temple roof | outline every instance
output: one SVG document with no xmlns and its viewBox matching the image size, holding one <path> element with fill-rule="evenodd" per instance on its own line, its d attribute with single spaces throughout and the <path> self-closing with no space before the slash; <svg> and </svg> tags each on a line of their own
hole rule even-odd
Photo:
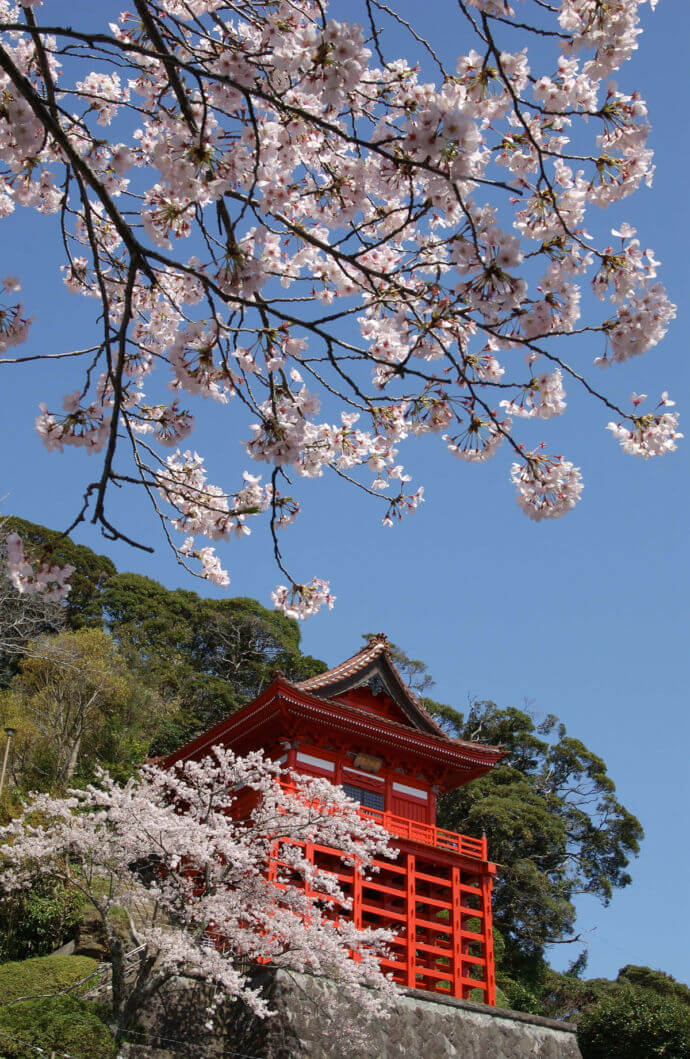
<svg viewBox="0 0 690 1059">
<path fill-rule="evenodd" d="M 392 660 L 389 643 L 385 634 L 380 633 L 370 638 L 369 643 L 354 655 L 328 671 L 299 682 L 295 686 L 307 691 L 315 692 L 323 699 L 333 699 L 353 689 L 367 686 L 376 694 L 384 691 L 396 703 L 411 726 L 421 731 L 447 740 L 451 739 L 435 721 L 402 680 Z"/>
<path fill-rule="evenodd" d="M 168 757 L 167 764 L 201 755 L 218 742 L 244 753 L 277 737 L 290 718 L 299 718 L 314 730 L 345 732 L 350 737 L 380 747 L 395 748 L 409 756 L 435 763 L 445 773 L 444 788 L 451 789 L 494 768 L 505 755 L 505 748 L 451 738 L 434 720 L 404 683 L 391 658 L 390 645 L 383 634 L 377 634 L 364 648 L 334 668 L 298 683 L 290 682 L 282 673 L 255 699 Z"/>
</svg>

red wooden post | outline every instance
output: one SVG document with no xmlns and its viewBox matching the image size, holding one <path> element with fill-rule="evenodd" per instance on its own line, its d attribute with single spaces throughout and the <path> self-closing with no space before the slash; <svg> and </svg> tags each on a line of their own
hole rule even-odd
<svg viewBox="0 0 690 1059">
<path fill-rule="evenodd" d="M 306 858 L 310 864 L 314 864 L 314 843 L 305 843 L 305 850 Z M 312 890 L 309 880 L 305 878 L 304 885 L 305 894 L 307 897 L 311 896 Z"/>
<path fill-rule="evenodd" d="M 460 868 L 455 865 L 452 869 L 452 923 L 453 971 L 453 987 L 452 992 L 454 996 L 462 998 L 462 978 L 464 971 L 462 956 L 462 922 L 460 880 Z"/>
<path fill-rule="evenodd" d="M 362 925 L 362 878 L 360 869 L 358 863 L 353 863 L 352 902 L 352 913 L 354 925 L 357 929 L 361 929 Z"/>
<path fill-rule="evenodd" d="M 495 873 L 495 865 L 484 864 L 481 887 L 482 895 L 481 899 L 483 915 L 483 953 L 485 961 L 485 1002 L 490 1005 L 495 1005 L 496 1001 L 495 969 L 494 962 L 491 895 L 492 889 L 492 868 Z"/>
<path fill-rule="evenodd" d="M 272 882 L 275 881 L 277 874 L 277 862 L 279 855 L 280 845 L 280 841 L 276 840 L 273 844 L 269 856 L 267 874 L 268 880 Z"/>
<path fill-rule="evenodd" d="M 407 987 L 416 988 L 416 898 L 415 875 L 415 863 L 416 859 L 414 854 L 408 853 L 406 859 L 407 863 L 406 886 L 407 940 Z"/>
</svg>

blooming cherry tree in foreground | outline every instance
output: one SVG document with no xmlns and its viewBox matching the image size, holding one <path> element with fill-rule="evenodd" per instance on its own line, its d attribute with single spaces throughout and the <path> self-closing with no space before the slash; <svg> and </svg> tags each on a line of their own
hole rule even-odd
<svg viewBox="0 0 690 1059">
<path fill-rule="evenodd" d="M 124 785 L 102 772 L 96 785 L 62 798 L 34 795 L 18 818 L 0 832 L 0 888 L 7 892 L 25 887 L 35 876 L 54 878 L 85 898 L 99 916 L 112 966 L 113 1030 L 120 1038 L 167 981 L 179 974 L 217 986 L 217 999 L 241 998 L 260 1018 L 270 1013 L 266 1002 L 241 967 L 260 959 L 277 966 L 324 975 L 339 982 L 365 1014 L 384 1014 L 395 994 L 394 984 L 380 971 L 376 956 L 384 951 L 387 932 L 354 926 L 353 921 L 333 914 L 349 904 L 334 875 L 314 869 L 300 843 L 319 843 L 339 850 L 365 873 L 374 856 L 389 854 L 386 831 L 360 817 L 355 804 L 327 780 L 299 778 L 299 790 L 284 790 L 276 781 L 281 767 L 255 752 L 242 759 L 217 746 L 208 758 L 168 770 L 150 766 Z M 258 802 L 247 820 L 236 821 L 232 814 L 239 792 L 253 791 Z M 355 1041 L 363 1025 L 336 1025 L 332 1031 Z M 280 846 L 280 867 L 275 861 L 277 839 L 293 840 Z M 283 884 L 296 877 L 308 883 L 308 888 Z"/>
<path fill-rule="evenodd" d="M 144 488 L 180 561 L 217 585 L 229 583 L 212 543 L 249 534 L 252 518 L 270 519 L 275 558 L 287 581 L 274 591 L 275 606 L 300 618 L 334 602 L 327 580 L 295 580 L 284 564 L 278 536 L 300 513 L 295 480 L 333 473 L 383 504 L 382 521 L 389 527 L 424 501 L 398 458 L 404 442 L 429 432 L 458 459 L 479 463 L 505 449 L 519 506 L 535 521 L 559 517 L 578 503 L 584 483 L 573 461 L 520 439 L 522 419 L 546 420 L 565 412 L 569 388 L 581 387 L 616 417 L 609 427 L 625 451 L 647 458 L 673 451 L 681 434 L 666 395 L 652 412 L 618 407 L 571 352 L 594 362 L 593 373 L 645 353 L 662 339 L 675 312 L 656 276 L 658 263 L 627 222 L 593 237 L 584 225 L 587 210 L 617 204 L 653 177 L 645 102 L 610 78 L 638 46 L 640 0 L 458 0 L 453 9 L 468 45 L 448 69 L 432 46 L 381 0 L 362 3 L 361 25 L 330 18 L 325 4 L 305 0 L 134 0 L 134 10 L 99 32 L 54 24 L 50 0 L 0 4 L 0 215 L 25 207 L 52 216 L 64 249 L 63 278 L 69 291 L 98 301 L 102 330 L 85 348 L 63 351 L 67 392 L 61 406 L 41 404 L 36 428 L 49 451 L 78 445 L 93 453 L 99 468 L 69 529 L 88 517 L 113 538 L 130 539 L 111 511 L 113 485 Z M 244 423 L 245 454 L 262 469 L 239 465 L 220 486 L 209 482 L 203 458 L 189 446 L 196 418 L 211 407 Z M 0 318 L 0 358 L 7 364 L 25 359 L 6 352 L 27 340 L 30 320 L 15 296 L 21 277 L 7 276 Z M 385 28 L 392 22 L 424 56 L 429 73 L 389 54 Z M 16 583 L 64 591 L 67 580 L 43 567 L 33 575 L 18 544 Z M 580 315 L 585 286 L 603 305 L 588 323 Z M 526 46 L 514 51 L 517 30 Z"/>
</svg>

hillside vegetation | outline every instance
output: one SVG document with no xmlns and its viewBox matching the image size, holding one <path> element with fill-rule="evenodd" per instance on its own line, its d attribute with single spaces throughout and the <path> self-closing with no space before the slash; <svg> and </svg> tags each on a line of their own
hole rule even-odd
<svg viewBox="0 0 690 1059">
<path fill-rule="evenodd" d="M 10 518 L 3 526 L 40 546 L 54 546 L 54 559 L 75 565 L 74 589 L 64 604 L 43 604 L 34 597 L 19 597 L 3 577 L 0 606 L 0 725 L 16 727 L 6 791 L 0 809 L 4 823 L 17 812 L 22 795 L 30 789 L 56 793 L 91 782 L 99 766 L 126 780 L 146 758 L 171 751 L 260 693 L 278 670 L 295 681 L 325 670 L 324 663 L 301 652 L 299 624 L 246 598 L 215 600 L 184 590 L 170 590 L 150 578 L 117 571 L 109 559 L 37 525 Z M 427 696 L 434 682 L 425 665 L 396 648 L 399 670 L 451 736 L 506 745 L 510 755 L 494 772 L 441 799 L 440 826 L 472 835 L 488 834 L 492 858 L 499 863 L 494 910 L 499 1003 L 524 1011 L 578 1021 L 584 1059 L 647 1059 L 651 1056 L 690 1057 L 690 989 L 664 973 L 642 966 L 625 966 L 614 980 L 583 978 L 587 956 L 580 945 L 568 974 L 553 972 L 545 958 L 549 943 L 578 938 L 573 896 L 586 891 L 606 903 L 632 880 L 628 869 L 643 837 L 641 824 L 619 801 L 604 761 L 551 714 L 538 724 L 527 710 L 474 701 L 463 712 Z M 79 1059 L 105 1059 L 114 1054 L 106 1013 L 70 987 L 94 970 L 95 960 L 47 955 L 83 929 L 85 911 L 79 900 L 58 885 L 37 878 L 22 894 L 0 902 L 0 1055 L 20 1059 L 57 1047 Z"/>
</svg>

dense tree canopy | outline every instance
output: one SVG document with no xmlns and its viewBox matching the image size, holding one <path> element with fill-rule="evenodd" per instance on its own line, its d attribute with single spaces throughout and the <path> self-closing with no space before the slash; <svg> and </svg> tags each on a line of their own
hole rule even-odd
<svg viewBox="0 0 690 1059">
<path fill-rule="evenodd" d="M 606 992 L 598 1002 L 583 1012 L 578 1023 L 578 1040 L 584 1059 L 682 1059 L 690 1059 L 690 1007 L 673 997 L 660 995 L 653 990 L 623 983 L 617 987 Z"/>
<path fill-rule="evenodd" d="M 112 660 L 116 668 L 126 666 L 140 686 L 147 689 L 165 709 L 143 710 L 142 726 L 149 736 L 148 751 L 158 754 L 174 749 L 188 737 L 212 725 L 258 694 L 279 670 L 295 681 L 325 670 L 324 663 L 301 653 L 298 623 L 247 598 L 210 599 L 182 589 L 168 589 L 152 579 L 136 574 L 118 573 L 111 560 L 44 527 L 16 518 L 7 518 L 4 532 L 20 532 L 37 547 L 50 548 L 58 561 L 74 565 L 73 590 L 62 603 L 48 603 L 39 595 L 21 595 L 3 577 L 0 582 L 4 596 L 0 596 L 0 664 L 4 658 L 5 684 L 9 682 L 29 648 L 29 642 L 43 632 L 56 631 L 64 624 L 75 630 L 100 628 L 110 636 L 117 651 Z M 11 691 L 25 697 L 25 676 L 13 684 Z M 16 716 L 6 698 L 4 715 Z M 2 642 L 9 644 L 3 655 Z M 113 766 L 113 756 L 106 759 Z"/>
<path fill-rule="evenodd" d="M 149 578 L 132 574 L 120 574 L 110 579 L 102 595 L 102 619 L 136 670 L 163 695 L 177 702 L 190 724 L 200 730 L 209 727 L 259 693 L 280 669 L 291 679 L 303 679 L 325 668 L 324 664 L 301 653 L 299 629 L 296 622 L 249 599 L 212 600 L 184 590 L 169 590 Z"/>
<path fill-rule="evenodd" d="M 559 940 L 573 931 L 575 915 L 572 899 L 586 892 L 608 902 L 614 890 L 628 885 L 631 880 L 627 870 L 629 858 L 637 853 L 643 832 L 639 821 L 617 800 L 613 783 L 601 758 L 566 732 L 565 726 L 551 715 L 538 724 L 528 713 L 512 707 L 501 708 L 490 702 L 474 702 L 463 715 L 447 707 L 437 711 L 450 732 L 458 737 L 506 746 L 509 757 L 490 774 L 442 798 L 439 817 L 444 826 L 461 832 L 488 833 L 492 857 L 500 864 L 495 891 L 495 920 L 508 945 L 528 954 L 540 952 L 545 943 Z M 436 705 L 424 700 L 433 711 Z"/>
<path fill-rule="evenodd" d="M 2 520 L 2 533 L 5 538 L 11 533 L 19 534 L 36 555 L 42 559 L 49 557 L 53 562 L 71 565 L 74 569 L 70 579 L 70 590 L 61 607 L 67 622 L 73 629 L 94 622 L 99 624 L 101 613 L 100 594 L 108 579 L 116 573 L 116 566 L 107 556 L 96 553 L 86 546 L 75 544 L 71 539 L 56 531 L 15 516 L 9 516 Z"/>
<path fill-rule="evenodd" d="M 0 695 L 0 712 L 3 722 L 17 727 L 11 764 L 16 778 L 25 786 L 47 789 L 90 778 L 97 764 L 108 765 L 118 771 L 128 771 L 146 757 L 151 737 L 165 708 L 160 698 L 129 671 L 112 638 L 98 628 L 84 628 L 41 638 L 30 643 L 16 675 L 6 691 Z"/>
</svg>

